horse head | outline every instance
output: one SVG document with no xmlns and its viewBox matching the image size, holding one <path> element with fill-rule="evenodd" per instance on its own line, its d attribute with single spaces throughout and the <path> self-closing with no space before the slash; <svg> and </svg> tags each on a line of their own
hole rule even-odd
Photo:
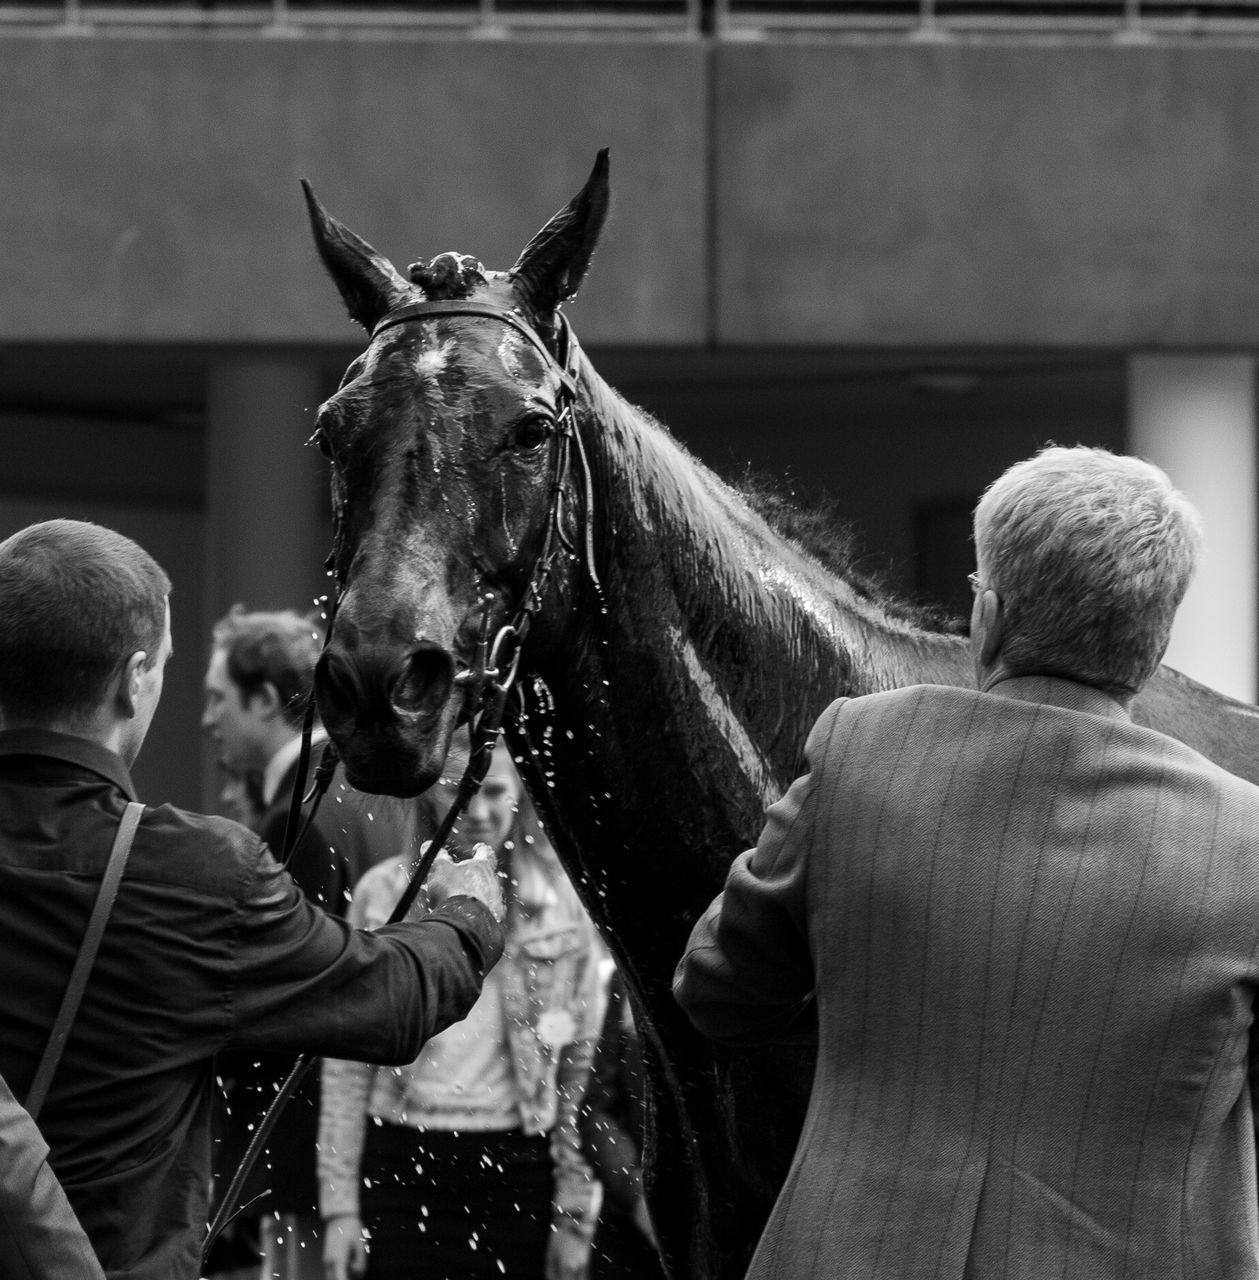
<svg viewBox="0 0 1259 1280">
<path fill-rule="evenodd" d="M 408 268 L 406 276 L 325 210 L 303 183 L 318 251 L 353 318 L 370 334 L 366 350 L 350 365 L 338 391 L 319 409 L 313 440 L 329 460 L 334 513 L 333 570 L 339 593 L 332 634 L 316 671 L 315 688 L 320 714 L 343 759 L 350 782 L 360 789 L 406 796 L 425 790 L 439 776 L 455 726 L 470 713 L 469 694 L 477 685 L 478 647 L 515 618 L 560 511 L 561 524 L 572 519 L 555 498 L 558 453 L 571 439 L 571 403 L 575 390 L 565 351 L 566 328 L 557 308 L 575 294 L 591 259 L 608 205 L 608 159 L 602 151 L 583 189 L 540 230 L 509 271 L 491 271 L 466 255 L 447 253 Z M 560 556 L 545 586 L 548 602 L 572 589 L 569 558 Z"/>
</svg>

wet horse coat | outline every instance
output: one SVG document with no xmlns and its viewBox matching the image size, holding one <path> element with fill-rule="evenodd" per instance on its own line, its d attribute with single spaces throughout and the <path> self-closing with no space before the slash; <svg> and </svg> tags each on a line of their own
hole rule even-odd
<svg viewBox="0 0 1259 1280">
<path fill-rule="evenodd" d="M 790 784 L 809 725 L 833 698 L 919 682 L 971 685 L 971 663 L 962 637 L 930 629 L 800 550 L 651 420 L 616 396 L 577 349 L 568 353 L 556 310 L 584 278 L 607 207 L 607 163 L 602 155 L 584 189 L 539 232 L 510 272 L 489 272 L 471 258 L 448 253 L 403 275 L 309 199 L 317 245 L 353 316 L 375 336 L 320 414 L 315 438 L 330 460 L 337 523 L 334 565 L 342 592 L 331 642 L 316 677 L 321 713 L 358 788 L 415 795 L 438 776 L 455 723 L 467 710 L 467 680 L 484 626 L 493 634 L 518 609 L 546 540 L 565 419 L 565 363 L 576 379 L 570 427 L 579 434 L 586 463 L 560 474 L 558 518 L 568 552 L 555 560 L 524 647 L 507 732 L 565 863 L 626 976 L 644 1031 L 650 1075 L 648 1196 L 671 1273 L 700 1279 L 742 1276 L 793 1151 L 811 1081 L 809 1054 L 793 1048 L 723 1051 L 696 1035 L 671 998 L 669 981 L 693 922 L 720 889 L 731 858 L 755 841 L 764 809 Z M 1136 718 L 1180 737 L 1231 769 L 1259 781 L 1259 717 L 1250 709 L 1164 670 L 1138 705 Z M 416 305 L 465 301 L 504 317 Z"/>
</svg>

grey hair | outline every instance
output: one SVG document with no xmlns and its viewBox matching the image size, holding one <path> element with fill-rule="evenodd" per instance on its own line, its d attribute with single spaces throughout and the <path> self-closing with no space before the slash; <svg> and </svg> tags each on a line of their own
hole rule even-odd
<svg viewBox="0 0 1259 1280">
<path fill-rule="evenodd" d="M 1097 448 L 1052 446 L 1010 468 L 985 491 L 974 513 L 974 531 L 980 582 L 998 593 L 1003 603 L 1002 659 L 1018 672 L 1059 674 L 1115 693 L 1134 694 L 1152 676 L 1165 651 L 1176 612 L 1195 569 L 1202 542 L 1201 517 L 1187 498 L 1173 487 L 1165 472 L 1150 463 Z"/>
</svg>

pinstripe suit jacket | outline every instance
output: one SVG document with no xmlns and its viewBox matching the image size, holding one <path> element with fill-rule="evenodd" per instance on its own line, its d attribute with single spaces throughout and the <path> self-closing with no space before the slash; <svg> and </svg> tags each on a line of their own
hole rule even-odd
<svg viewBox="0 0 1259 1280">
<path fill-rule="evenodd" d="M 988 694 L 925 685 L 832 704 L 807 742 L 808 771 L 771 810 L 758 846 L 735 861 L 724 892 L 697 925 L 674 983 L 678 998 L 702 1032 L 735 1046 L 815 1034 L 819 1058 L 809 1111 L 796 1156 L 754 1260 L 749 1276 L 841 1280 L 1225 1280 L 1259 1276 L 1259 1233 L 1250 1075 L 1252 1003 L 1259 976 L 1259 791 L 1173 740 L 1133 724 L 1110 698 L 1065 680 L 1021 677 Z"/>
</svg>

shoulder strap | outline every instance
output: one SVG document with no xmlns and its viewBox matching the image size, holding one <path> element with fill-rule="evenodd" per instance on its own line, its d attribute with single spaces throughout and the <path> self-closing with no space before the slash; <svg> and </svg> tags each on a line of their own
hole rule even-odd
<svg viewBox="0 0 1259 1280">
<path fill-rule="evenodd" d="M 127 803 L 111 852 L 94 907 L 46 1048 L 25 1101 L 26 1111 L 34 1118 L 38 1117 L 67 1040 L 105 929 L 144 806 L 140 801 Z"/>
</svg>

